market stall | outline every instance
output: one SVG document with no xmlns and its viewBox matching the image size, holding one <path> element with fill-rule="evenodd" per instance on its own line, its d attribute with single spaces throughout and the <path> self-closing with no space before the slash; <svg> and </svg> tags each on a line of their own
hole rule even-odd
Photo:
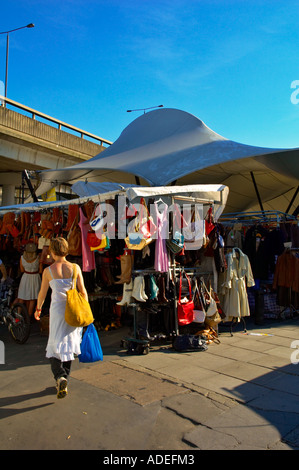
<svg viewBox="0 0 299 470">
<path fill-rule="evenodd" d="M 123 345 L 130 353 L 148 352 L 152 342 L 167 339 L 178 348 L 205 349 L 209 341 L 218 341 L 218 325 L 230 325 L 242 321 L 246 330 L 246 318 L 252 314 L 252 291 L 255 309 L 261 281 L 273 282 L 277 259 L 284 251 L 282 232 L 284 218 L 277 213 L 274 220 L 262 213 L 258 219 L 240 214 L 224 214 L 229 191 L 226 185 L 196 185 L 151 187 L 112 185 L 106 184 L 102 186 L 102 191 L 95 194 L 84 183 L 83 190 L 89 194 L 69 201 L 58 201 L 1 207 L 0 249 L 2 258 L 11 268 L 12 276 L 18 277 L 18 261 L 28 242 L 36 244 L 43 268 L 52 262 L 48 252 L 49 241 L 53 237 L 62 236 L 68 240 L 70 249 L 69 260 L 78 263 L 81 267 L 98 330 L 118 328 L 129 324 L 132 328 L 130 336 L 124 336 Z M 294 219 L 284 224 L 285 231 L 292 234 L 296 245 L 298 222 Z M 177 340 L 193 341 L 192 346 L 178 345 Z M 276 276 L 277 286 L 281 287 L 281 276 Z M 266 269 L 267 275 L 260 273 L 259 269 Z M 292 293 L 291 301 L 295 303 L 296 297 Z M 293 286 L 294 293 L 298 287 Z"/>
<path fill-rule="evenodd" d="M 125 188 L 120 185 L 119 189 L 66 201 L 25 204 L 0 208 L 1 224 L 1 255 L 8 264 L 20 257 L 27 243 L 32 242 L 37 245 L 43 267 L 52 263 L 48 251 L 49 240 L 53 237 L 62 236 L 68 239 L 70 248 L 69 259 L 81 265 L 95 318 L 95 323 L 100 330 L 121 326 L 123 313 L 133 307 L 136 330 L 134 334 L 148 339 L 152 337 L 178 335 L 183 328 L 195 322 L 184 310 L 184 304 L 189 294 L 193 304 L 196 296 L 197 307 L 192 309 L 197 312 L 196 330 L 204 329 L 203 307 L 201 316 L 199 302 L 212 303 L 212 292 L 216 293 L 218 280 L 218 269 L 222 269 L 220 252 L 222 248 L 211 235 L 217 228 L 216 222 L 224 210 L 228 194 L 228 187 L 221 185 L 204 185 L 157 187 L 131 187 Z M 18 277 L 17 262 L 12 266 L 13 276 Z"/>
</svg>

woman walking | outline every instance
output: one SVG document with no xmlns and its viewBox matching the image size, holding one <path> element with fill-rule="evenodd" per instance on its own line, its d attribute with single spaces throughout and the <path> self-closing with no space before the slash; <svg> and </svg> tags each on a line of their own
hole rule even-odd
<svg viewBox="0 0 299 470">
<path fill-rule="evenodd" d="M 75 359 L 74 355 L 80 355 L 80 346 L 82 335 L 82 328 L 69 326 L 65 321 L 66 292 L 72 287 L 73 278 L 73 264 L 67 261 L 66 257 L 68 253 L 68 244 L 66 240 L 60 236 L 51 240 L 49 250 L 54 260 L 53 264 L 45 269 L 43 273 L 41 287 L 37 301 L 37 307 L 35 313 L 35 318 L 39 321 L 43 303 L 44 303 L 49 286 L 52 290 L 50 309 L 50 313 L 49 336 L 46 351 L 46 357 L 50 359 L 51 369 L 57 384 L 57 398 L 62 398 L 66 396 L 67 392 L 67 382 L 71 367 L 71 362 Z M 76 269 L 78 274 L 77 281 L 77 288 L 88 301 L 88 297 L 80 267 L 76 264 Z"/>
</svg>

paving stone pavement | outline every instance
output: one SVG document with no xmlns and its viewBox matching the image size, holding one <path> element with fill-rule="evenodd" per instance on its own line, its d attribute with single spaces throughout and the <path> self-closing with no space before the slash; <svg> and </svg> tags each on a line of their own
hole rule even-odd
<svg viewBox="0 0 299 470">
<path fill-rule="evenodd" d="M 170 450 L 174 451 L 223 450 L 299 450 L 299 364 L 292 363 L 299 359 L 299 319 L 295 318 L 280 322 L 267 320 L 262 327 L 248 321 L 246 335 L 242 330 L 241 325 L 237 326 L 232 337 L 226 328 L 220 330 L 220 344 L 210 344 L 207 351 L 180 353 L 174 351 L 169 343 L 152 344 L 149 355 L 128 355 L 121 345 L 121 339 L 128 333 L 126 328 L 108 332 L 99 332 L 104 354 L 104 361 L 96 364 L 82 364 L 76 359 L 73 365 L 69 387 L 69 394 L 64 400 L 57 400 L 48 362 L 44 357 L 46 338 L 41 336 L 35 326 L 26 345 L 16 345 L 10 340 L 4 327 L 0 325 L 0 337 L 5 345 L 5 364 L 0 365 L 0 450 L 40 449 L 61 450 L 81 449 L 86 450 Z"/>
</svg>

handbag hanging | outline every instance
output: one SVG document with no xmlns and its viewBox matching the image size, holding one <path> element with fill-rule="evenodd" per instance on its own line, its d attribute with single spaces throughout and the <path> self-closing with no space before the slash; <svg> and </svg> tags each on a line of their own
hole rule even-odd
<svg viewBox="0 0 299 470">
<path fill-rule="evenodd" d="M 93 218 L 91 218 L 89 223 L 92 230 L 97 231 L 101 231 L 103 228 L 106 222 L 105 221 L 105 215 L 107 214 L 104 210 L 104 212 L 92 219 Z"/>
<path fill-rule="evenodd" d="M 82 254 L 82 237 L 81 230 L 79 226 L 79 212 L 78 212 L 74 220 L 70 230 L 68 234 L 67 239 L 69 247 L 69 255 L 74 256 L 81 256 Z"/>
<path fill-rule="evenodd" d="M 212 207 L 210 207 L 207 213 L 205 220 L 205 229 L 206 235 L 208 235 L 214 230 L 215 226 L 212 213 Z"/>
<path fill-rule="evenodd" d="M 218 312 L 217 305 L 217 304 L 212 294 L 212 287 L 210 287 L 210 290 L 208 290 L 204 282 L 205 281 L 202 281 L 203 291 L 204 289 L 204 294 L 206 305 L 206 315 L 207 317 L 211 317 L 212 316 Z"/>
<path fill-rule="evenodd" d="M 97 236 L 97 245 L 95 246 L 91 246 L 90 249 L 92 252 L 97 251 L 102 251 L 106 250 L 110 248 L 110 242 L 109 238 L 106 234 L 102 234 L 100 240 Z"/>
<path fill-rule="evenodd" d="M 216 313 L 210 316 L 206 316 L 204 323 L 208 326 L 212 328 L 216 328 L 218 324 L 222 321 L 222 319 L 217 309 Z"/>
<path fill-rule="evenodd" d="M 139 232 L 139 224 L 136 216 L 134 224 L 134 229 L 132 232 L 128 232 L 128 236 L 125 238 L 125 242 L 128 249 L 135 250 L 141 250 L 144 248 L 153 241 L 152 238 L 145 238 L 141 232 Z"/>
<path fill-rule="evenodd" d="M 91 308 L 89 303 L 82 294 L 82 293 L 78 291 L 76 287 L 77 273 L 76 265 L 73 264 L 72 288 L 66 291 L 67 298 L 65 310 L 65 320 L 68 325 L 75 327 L 85 327 L 93 323 L 94 320 Z"/>
<path fill-rule="evenodd" d="M 181 299 L 182 281 L 182 273 L 180 273 L 180 278 L 179 295 L 177 308 L 178 322 L 179 325 L 187 325 L 193 322 L 194 316 L 194 303 L 192 298 L 191 285 L 190 280 L 186 273 L 184 273 L 186 278 L 188 282 L 189 290 L 189 300 L 185 301 Z"/>
<path fill-rule="evenodd" d="M 204 303 L 202 299 L 201 294 L 198 287 L 197 280 L 195 282 L 195 288 L 193 297 L 194 307 L 194 317 L 193 322 L 196 323 L 203 323 L 205 322 L 206 314 L 204 306 Z"/>
<path fill-rule="evenodd" d="M 40 263 L 43 264 L 50 265 L 55 262 L 51 255 L 49 248 L 49 246 L 45 245 L 44 245 L 42 249 L 42 251 L 40 257 Z"/>
<path fill-rule="evenodd" d="M 87 233 L 87 237 L 86 240 L 87 244 L 90 248 L 99 246 L 100 241 L 98 237 L 97 237 L 94 231 L 90 231 Z"/>
<path fill-rule="evenodd" d="M 82 341 L 80 347 L 82 353 L 78 356 L 79 362 L 84 363 L 88 363 L 95 362 L 103 360 L 103 354 L 100 342 L 97 331 L 94 325 L 90 324 L 83 335 Z"/>
</svg>

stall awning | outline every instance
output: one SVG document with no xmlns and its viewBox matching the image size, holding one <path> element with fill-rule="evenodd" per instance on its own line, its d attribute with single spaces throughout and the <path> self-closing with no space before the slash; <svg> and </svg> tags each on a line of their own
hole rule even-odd
<svg viewBox="0 0 299 470">
<path fill-rule="evenodd" d="M 108 148 L 90 160 L 65 169 L 41 171 L 40 176 L 41 183 L 36 194 L 41 195 L 51 187 L 67 181 L 73 183 L 87 178 L 89 182 L 100 182 L 107 181 L 131 184 L 140 184 L 144 186 L 156 186 L 202 184 L 222 184 L 230 187 L 230 193 L 226 208 L 230 211 L 249 210 L 258 206 L 257 195 L 252 178 L 253 174 L 265 209 L 277 209 L 285 211 L 299 183 L 299 149 L 266 148 L 242 144 L 225 138 L 210 129 L 198 118 L 186 112 L 176 109 L 161 108 L 142 115 L 125 128 L 118 139 Z M 294 200 L 293 209 L 297 208 L 298 200 Z"/>
<path fill-rule="evenodd" d="M 115 189 L 115 185 L 107 183 L 103 186 L 102 184 L 96 185 L 95 183 L 91 188 L 87 189 L 89 184 L 84 182 L 85 190 L 91 192 L 98 190 L 97 193 L 86 196 L 80 197 L 66 201 L 38 202 L 0 207 L 0 215 L 7 212 L 38 211 L 49 209 L 56 207 L 65 207 L 71 204 L 82 204 L 90 199 L 96 202 L 103 202 L 121 195 L 127 197 L 129 201 L 134 201 L 142 197 L 147 198 L 151 198 L 165 196 L 169 197 L 182 196 L 190 198 L 190 202 L 201 202 L 214 205 L 214 216 L 217 220 L 224 210 L 227 200 L 229 192 L 228 186 L 220 185 L 196 185 L 156 187 L 152 187 L 130 186 L 126 188 L 119 184 L 119 189 Z M 104 191 L 104 187 L 111 191 Z"/>
</svg>

